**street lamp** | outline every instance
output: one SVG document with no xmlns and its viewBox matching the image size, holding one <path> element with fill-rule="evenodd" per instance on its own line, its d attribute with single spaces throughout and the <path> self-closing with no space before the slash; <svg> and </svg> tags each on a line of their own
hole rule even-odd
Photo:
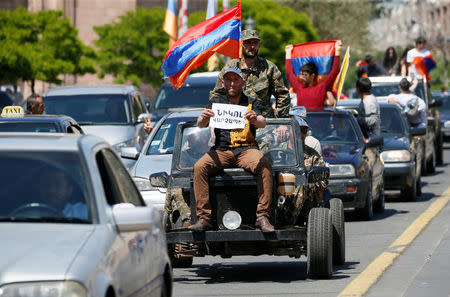
<svg viewBox="0 0 450 297">
<path fill-rule="evenodd" d="M 255 22 L 250 15 L 245 22 L 245 29 L 247 30 L 251 30 L 255 29 Z"/>
</svg>

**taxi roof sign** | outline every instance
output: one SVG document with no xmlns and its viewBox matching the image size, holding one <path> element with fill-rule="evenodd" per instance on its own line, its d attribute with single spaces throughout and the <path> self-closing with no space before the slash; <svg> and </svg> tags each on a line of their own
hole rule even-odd
<svg viewBox="0 0 450 297">
<path fill-rule="evenodd" d="M 24 115 L 25 113 L 24 109 L 20 106 L 5 106 L 2 111 L 1 116 L 6 117 L 20 117 Z"/>
</svg>

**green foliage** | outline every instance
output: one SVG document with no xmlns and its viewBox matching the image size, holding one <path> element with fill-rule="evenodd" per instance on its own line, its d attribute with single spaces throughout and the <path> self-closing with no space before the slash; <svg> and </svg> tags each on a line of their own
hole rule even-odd
<svg viewBox="0 0 450 297">
<path fill-rule="evenodd" d="M 248 0 L 241 2 L 242 16 L 242 29 L 245 29 L 245 22 L 250 15 L 255 22 L 255 27 L 259 32 L 261 39 L 261 47 L 258 53 L 264 57 L 275 63 L 281 71 L 284 71 L 285 59 L 285 52 L 284 47 L 288 44 L 296 44 L 311 41 L 319 40 L 319 35 L 306 14 L 302 12 L 297 12 L 287 6 L 283 6 L 272 0 Z M 189 28 L 206 19 L 206 11 L 199 11 L 189 15 Z M 237 5 L 237 1 L 230 1 L 230 7 Z M 221 12 L 222 5 L 219 0 L 219 12 Z"/>
<path fill-rule="evenodd" d="M 18 79 L 32 82 L 33 87 L 35 79 L 53 83 L 61 83 L 60 74 L 81 74 L 96 72 L 92 58 L 96 56 L 94 51 L 79 40 L 77 31 L 71 24 L 69 19 L 63 16 L 62 11 L 41 11 L 37 13 L 31 13 L 21 7 L 14 11 L 4 10 L 0 11 L 0 81 L 16 84 Z"/>
<path fill-rule="evenodd" d="M 131 11 L 120 17 L 120 21 L 114 23 L 96 27 L 94 29 L 100 38 L 94 42 L 99 47 L 98 60 L 101 71 L 99 75 L 111 74 L 115 76 L 115 82 L 121 83 L 129 81 L 138 86 L 143 81 L 149 83 L 154 86 L 159 86 L 162 82 L 162 75 L 161 70 L 163 57 L 168 49 L 169 36 L 162 30 L 162 25 L 164 21 L 165 10 L 160 7 L 156 7 L 150 10 L 145 8 L 137 8 L 136 11 Z"/>
</svg>

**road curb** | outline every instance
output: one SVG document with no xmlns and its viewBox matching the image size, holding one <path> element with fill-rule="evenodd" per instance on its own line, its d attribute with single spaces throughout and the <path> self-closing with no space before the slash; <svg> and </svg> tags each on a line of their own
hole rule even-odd
<svg viewBox="0 0 450 297">
<path fill-rule="evenodd" d="M 384 252 L 368 265 L 366 269 L 359 274 L 344 290 L 340 292 L 339 297 L 353 297 L 362 296 L 367 293 L 370 288 L 381 276 L 386 269 L 391 266 L 395 259 L 404 252 L 404 251 L 424 229 L 428 224 L 447 204 L 450 200 L 450 187 L 445 190 L 443 194 L 426 209 Z"/>
</svg>

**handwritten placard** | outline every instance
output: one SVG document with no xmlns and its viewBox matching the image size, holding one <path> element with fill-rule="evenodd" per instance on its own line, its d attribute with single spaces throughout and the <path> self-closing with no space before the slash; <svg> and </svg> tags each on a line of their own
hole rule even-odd
<svg viewBox="0 0 450 297">
<path fill-rule="evenodd" d="M 223 129 L 244 129 L 245 125 L 245 120 L 244 115 L 247 110 L 246 106 L 237 105 L 233 104 L 229 104 L 213 103 L 212 105 L 212 109 L 214 113 L 214 116 L 210 118 L 209 126 L 211 127 Z"/>
</svg>

